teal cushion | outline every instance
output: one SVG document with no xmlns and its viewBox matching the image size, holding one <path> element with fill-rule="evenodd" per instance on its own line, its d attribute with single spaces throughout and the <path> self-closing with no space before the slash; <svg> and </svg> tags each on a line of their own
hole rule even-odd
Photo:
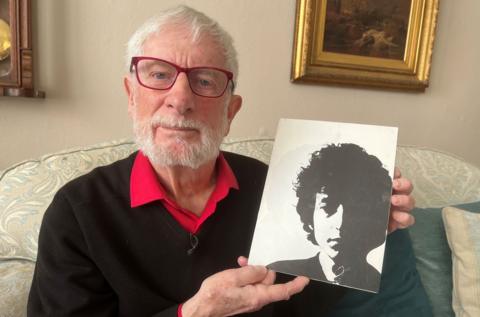
<svg viewBox="0 0 480 317">
<path fill-rule="evenodd" d="M 408 317 L 412 316 L 419 317 L 428 317 L 432 316 L 432 311 L 426 294 L 423 287 L 415 266 L 415 257 L 412 249 L 412 245 L 407 230 L 398 230 L 393 233 L 388 235 L 384 259 L 384 262 L 379 293 L 375 294 L 357 290 L 349 289 L 346 294 L 327 316 L 332 317 Z"/>
<path fill-rule="evenodd" d="M 417 223 L 409 229 L 417 264 L 417 269 L 431 303 L 435 317 L 446 317 L 455 316 L 452 307 L 452 267 L 451 252 L 447 240 L 444 225 L 441 214 L 442 208 L 427 208 L 425 209 L 417 208 L 412 211 Z M 457 208 L 474 212 L 480 210 L 480 202 L 476 202 L 466 204 L 456 205 Z"/>
</svg>

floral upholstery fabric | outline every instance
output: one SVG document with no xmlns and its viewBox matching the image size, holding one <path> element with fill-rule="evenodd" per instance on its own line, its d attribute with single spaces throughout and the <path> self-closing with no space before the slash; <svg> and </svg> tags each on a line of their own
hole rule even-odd
<svg viewBox="0 0 480 317">
<path fill-rule="evenodd" d="M 5 317 L 22 317 L 26 316 L 26 305 L 28 297 L 28 293 L 30 288 L 35 263 L 31 261 L 14 260 L 10 261 L 0 261 L 0 316 Z"/>
<path fill-rule="evenodd" d="M 5 170 L 0 177 L 0 259 L 27 259 L 36 260 L 37 240 L 41 221 L 44 212 L 52 200 L 54 195 L 63 184 L 79 176 L 88 172 L 97 166 L 104 165 L 127 156 L 136 147 L 130 142 L 113 142 L 115 143 L 103 144 L 83 149 L 78 149 L 44 156 L 38 160 L 33 160 L 24 162 Z"/>
<path fill-rule="evenodd" d="M 24 316 L 26 299 L 36 256 L 38 234 L 43 214 L 58 189 L 70 180 L 88 172 L 98 166 L 107 164 L 125 157 L 137 149 L 132 141 L 116 141 L 88 147 L 74 149 L 44 156 L 37 160 L 30 160 L 15 165 L 0 172 L 0 316 Z M 476 200 L 480 200 L 480 170 L 450 155 L 426 149 L 400 146 L 397 153 L 397 164 L 405 175 L 415 183 L 415 196 L 419 207 L 443 206 Z M 247 155 L 268 163 L 273 145 L 273 139 L 250 139 L 226 139 L 221 148 L 225 150 Z"/>
<path fill-rule="evenodd" d="M 417 207 L 423 208 L 442 207 L 476 201 L 480 200 L 480 169 L 470 164 L 465 162 L 459 158 L 443 152 L 411 146 L 398 146 L 397 153 L 396 165 L 400 168 L 402 173 L 414 183 L 414 196 L 416 200 Z"/>
</svg>

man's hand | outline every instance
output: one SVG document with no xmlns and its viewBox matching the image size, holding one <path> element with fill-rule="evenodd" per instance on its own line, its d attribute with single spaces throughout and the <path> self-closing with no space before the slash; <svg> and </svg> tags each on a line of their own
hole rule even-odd
<svg viewBox="0 0 480 317">
<path fill-rule="evenodd" d="M 272 302 L 289 299 L 293 295 L 300 292 L 309 283 L 309 279 L 305 277 L 298 277 L 288 283 L 282 284 L 274 284 L 276 273 L 262 266 L 248 266 L 246 257 L 241 257 L 237 260 L 241 268 L 226 270 L 215 274 L 204 280 L 198 292 L 190 299 L 183 304 L 182 309 L 182 313 L 183 317 L 197 316 L 219 317 L 236 315 L 242 313 L 255 311 Z"/>
<path fill-rule="evenodd" d="M 395 166 L 393 185 L 393 193 L 391 199 L 390 218 L 389 216 L 388 232 L 390 233 L 400 228 L 405 228 L 413 225 L 415 221 L 414 217 L 409 213 L 414 208 L 415 204 L 415 200 L 411 194 L 413 190 L 413 186 L 411 182 L 407 179 L 402 177 L 399 169 Z"/>
</svg>

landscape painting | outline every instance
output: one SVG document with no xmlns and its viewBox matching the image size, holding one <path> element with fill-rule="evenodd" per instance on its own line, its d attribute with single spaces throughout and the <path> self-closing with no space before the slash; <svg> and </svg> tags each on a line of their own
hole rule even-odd
<svg viewBox="0 0 480 317">
<path fill-rule="evenodd" d="M 323 44 L 323 51 L 328 52 L 400 60 L 404 60 L 412 1 L 413 0 L 327 0 L 324 37 Z"/>
</svg>

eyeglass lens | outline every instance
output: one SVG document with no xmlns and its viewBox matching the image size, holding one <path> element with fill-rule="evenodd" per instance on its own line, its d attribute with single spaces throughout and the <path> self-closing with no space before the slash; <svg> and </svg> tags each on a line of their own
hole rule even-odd
<svg viewBox="0 0 480 317">
<path fill-rule="evenodd" d="M 147 59 L 143 59 L 138 61 L 136 69 L 137 71 L 138 77 L 142 85 L 155 89 L 169 89 L 177 79 L 178 73 L 177 69 L 172 65 L 163 61 Z M 194 93 L 202 96 L 215 97 L 222 95 L 225 90 L 229 80 L 226 74 L 219 70 L 208 68 L 195 68 L 187 71 L 187 75 L 191 89 Z"/>
</svg>

